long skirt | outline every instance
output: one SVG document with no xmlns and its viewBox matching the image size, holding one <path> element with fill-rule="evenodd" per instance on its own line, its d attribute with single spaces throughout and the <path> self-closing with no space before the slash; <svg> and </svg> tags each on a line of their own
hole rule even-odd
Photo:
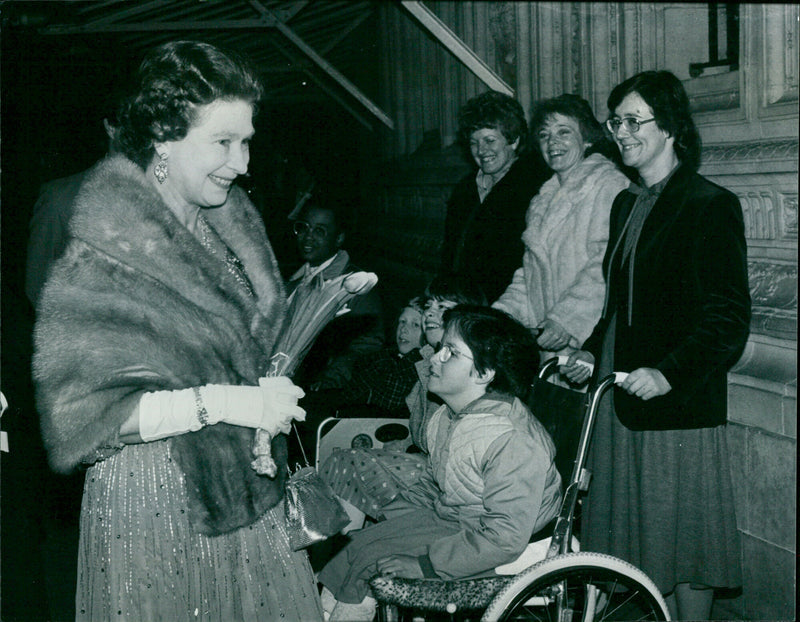
<svg viewBox="0 0 800 622">
<path fill-rule="evenodd" d="M 87 472 L 81 516 L 76 604 L 77 620 L 188 621 L 203 620 L 225 622 L 277 620 L 322 621 L 322 612 L 315 580 L 305 552 L 295 552 L 289 547 L 282 502 L 252 525 L 221 536 L 210 537 L 194 532 L 188 521 L 187 500 L 183 474 L 171 455 L 169 440 L 144 444 L 128 446 L 114 456 L 90 468 Z"/>
<path fill-rule="evenodd" d="M 685 430 L 631 431 L 621 424 L 613 411 L 613 390 L 604 396 L 600 405 L 589 460 L 592 478 L 582 517 L 582 550 L 609 554 L 624 559 L 643 570 L 665 595 L 671 593 L 677 584 L 687 582 L 698 585 L 733 588 L 741 585 L 740 542 L 736 524 L 725 426 Z M 606 338 L 598 376 L 603 378 L 613 367 L 613 333 Z"/>
</svg>

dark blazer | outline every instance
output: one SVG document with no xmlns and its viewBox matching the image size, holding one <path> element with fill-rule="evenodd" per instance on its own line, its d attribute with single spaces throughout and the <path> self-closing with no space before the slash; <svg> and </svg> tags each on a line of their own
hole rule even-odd
<svg viewBox="0 0 800 622">
<path fill-rule="evenodd" d="M 495 301 L 511 282 L 514 271 L 522 265 L 524 247 L 521 238 L 526 225 L 525 217 L 530 201 L 552 173 L 538 154 L 529 153 L 517 159 L 503 178 L 492 189 L 481 204 L 477 190 L 474 171 L 460 180 L 448 201 L 442 257 L 441 272 L 461 274 L 480 286 L 489 303 Z"/>
<path fill-rule="evenodd" d="M 615 411 L 621 423 L 633 430 L 699 428 L 724 424 L 727 419 L 727 372 L 740 356 L 749 334 L 750 310 L 746 245 L 741 207 L 736 196 L 681 165 L 668 182 L 644 224 L 636 251 L 632 298 L 628 298 L 628 266 L 620 267 L 622 232 L 637 196 L 628 189 L 620 193 L 613 204 L 610 220 L 610 238 L 604 262 L 608 301 L 602 317 L 584 346 L 598 359 L 610 319 L 616 314 L 614 370 L 630 372 L 640 367 L 652 367 L 662 372 L 673 389 L 665 395 L 645 401 L 616 388 L 614 392 Z M 628 305 L 632 305 L 632 320 L 628 326 Z"/>
</svg>

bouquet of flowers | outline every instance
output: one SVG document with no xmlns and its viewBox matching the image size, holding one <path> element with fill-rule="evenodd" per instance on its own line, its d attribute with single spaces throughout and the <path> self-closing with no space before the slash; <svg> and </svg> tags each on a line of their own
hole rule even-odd
<svg viewBox="0 0 800 622">
<path fill-rule="evenodd" d="M 357 295 L 364 295 L 374 287 L 378 279 L 374 273 L 358 272 L 344 275 L 325 281 L 319 273 L 309 283 L 300 285 L 295 292 L 290 303 L 286 321 L 276 343 L 268 376 L 292 375 L 310 349 L 315 339 L 329 321 L 335 317 L 349 311 L 346 304 Z M 277 472 L 277 466 L 272 458 L 270 449 L 271 437 L 267 431 L 259 429 L 256 433 L 255 445 L 253 451 L 255 458 L 251 464 L 258 474 L 274 477 Z"/>
</svg>

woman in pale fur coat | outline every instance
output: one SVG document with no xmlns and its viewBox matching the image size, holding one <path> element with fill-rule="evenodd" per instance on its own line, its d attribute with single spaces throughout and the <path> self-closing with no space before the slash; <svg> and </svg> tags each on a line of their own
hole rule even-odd
<svg viewBox="0 0 800 622">
<path fill-rule="evenodd" d="M 259 215 L 233 180 L 247 171 L 253 116 L 263 90 L 245 63 L 207 44 L 174 41 L 152 51 L 140 67 L 135 93 L 122 106 L 117 146 L 120 153 L 99 163 L 82 185 L 70 227 L 71 242 L 44 286 L 35 333 L 34 373 L 43 432 L 52 468 L 63 473 L 87 465 L 82 510 L 76 607 L 78 620 L 314 620 L 322 617 L 317 590 L 305 553 L 294 553 L 288 544 L 281 501 L 286 473 L 284 431 L 305 412 L 296 404 L 303 392 L 286 377 L 265 378 L 270 354 L 286 312 L 285 292 Z M 255 428 L 269 430 L 278 467 L 275 478 L 258 475 L 250 466 Z"/>
<path fill-rule="evenodd" d="M 540 332 L 537 340 L 541 350 L 542 360 L 575 351 L 590 334 L 601 313 L 605 289 L 602 271 L 602 261 L 608 240 L 609 218 L 612 203 L 617 194 L 629 185 L 629 180 L 602 152 L 613 148 L 585 100 L 575 95 L 567 94 L 541 102 L 534 111 L 532 121 L 533 137 L 547 164 L 556 174 L 546 182 L 531 202 L 526 216 L 527 226 L 522 237 L 525 248 L 522 266 L 515 272 L 512 282 L 493 306 L 509 313 L 529 328 Z"/>
</svg>

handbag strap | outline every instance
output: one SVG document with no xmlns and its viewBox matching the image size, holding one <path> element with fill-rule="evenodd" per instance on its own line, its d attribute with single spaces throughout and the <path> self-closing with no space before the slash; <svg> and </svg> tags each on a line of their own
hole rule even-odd
<svg viewBox="0 0 800 622">
<path fill-rule="evenodd" d="M 299 446 L 306 466 L 308 467 L 312 466 L 310 464 L 298 431 L 293 420 L 292 422 L 292 429 L 293 429 Z"/>
</svg>

